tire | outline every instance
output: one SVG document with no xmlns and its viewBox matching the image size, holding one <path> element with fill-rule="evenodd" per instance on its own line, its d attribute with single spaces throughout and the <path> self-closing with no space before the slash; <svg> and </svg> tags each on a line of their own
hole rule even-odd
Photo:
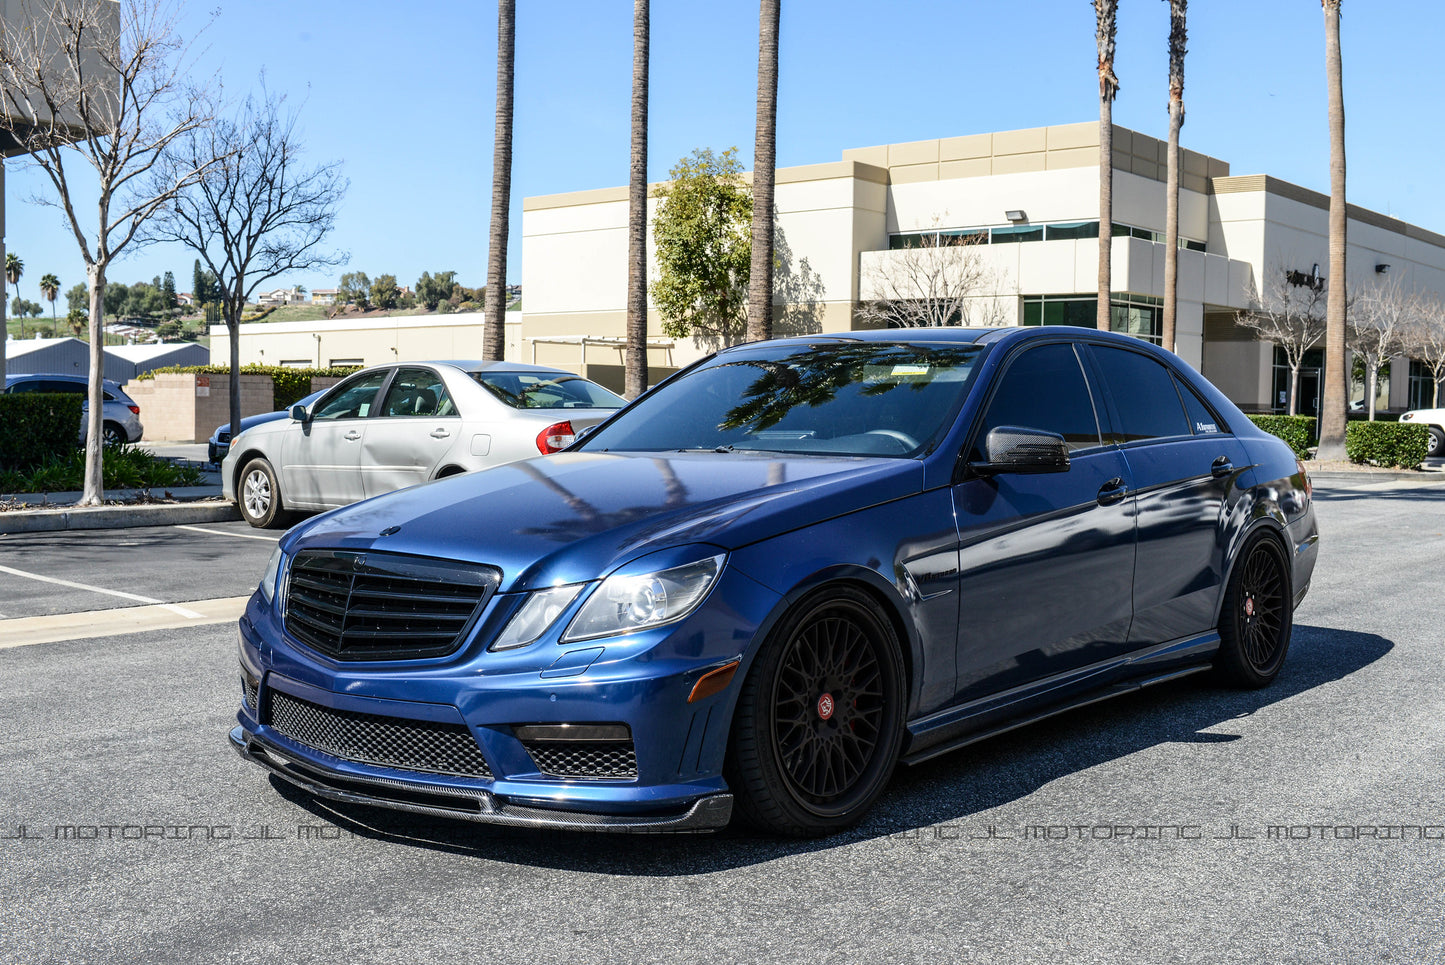
<svg viewBox="0 0 1445 965">
<path fill-rule="evenodd" d="M 129 441 L 127 433 L 122 426 L 116 423 L 107 421 L 103 423 L 102 438 L 103 445 L 107 447 L 113 447 L 125 444 Z"/>
<path fill-rule="evenodd" d="M 239 474 L 236 490 L 237 505 L 244 519 L 255 528 L 271 528 L 283 525 L 286 517 L 276 475 L 268 461 L 263 458 L 255 458 L 248 462 Z"/>
<path fill-rule="evenodd" d="M 1445 428 L 1438 426 L 1428 426 L 1429 438 L 1427 445 L 1426 458 L 1438 458 L 1445 457 Z"/>
<path fill-rule="evenodd" d="M 1293 601 L 1289 567 L 1285 550 L 1275 538 L 1261 534 L 1250 539 L 1237 559 L 1226 591 L 1219 624 L 1221 644 L 1216 666 L 1225 681 L 1235 686 L 1254 689 L 1265 687 L 1275 679 L 1284 661 L 1291 637 Z"/>
<path fill-rule="evenodd" d="M 768 635 L 745 680 L 736 709 L 724 772 L 742 818 L 767 832 L 797 837 L 822 836 L 858 823 L 886 787 L 897 761 L 902 740 L 904 676 L 900 642 L 886 613 L 872 597 L 858 589 L 839 586 L 808 596 Z"/>
</svg>

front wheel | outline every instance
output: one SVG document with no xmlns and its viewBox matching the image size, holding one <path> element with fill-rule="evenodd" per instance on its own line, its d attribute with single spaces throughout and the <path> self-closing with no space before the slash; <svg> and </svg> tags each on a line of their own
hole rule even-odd
<svg viewBox="0 0 1445 965">
<path fill-rule="evenodd" d="M 1291 638 L 1293 605 L 1287 557 L 1279 542 L 1269 536 L 1257 535 L 1247 544 L 1235 564 L 1226 592 L 1219 624 L 1221 644 L 1216 666 L 1228 683 L 1248 688 L 1260 688 L 1272 683 L 1282 666 Z"/>
<path fill-rule="evenodd" d="M 1426 454 L 1427 458 L 1436 458 L 1445 457 L 1445 428 L 1437 426 L 1430 426 Z"/>
<path fill-rule="evenodd" d="M 281 525 L 284 515 L 283 505 L 275 473 L 268 461 L 262 458 L 256 458 L 247 463 L 242 471 L 237 489 L 237 503 L 244 519 L 255 528 L 269 528 Z"/>
<path fill-rule="evenodd" d="M 896 764 L 902 739 L 903 665 L 899 640 L 883 608 L 865 592 L 851 587 L 832 587 L 808 598 L 783 619 L 765 641 L 741 690 L 724 772 L 743 817 L 766 831 L 793 836 L 819 836 L 855 825 L 883 791 Z"/>
</svg>

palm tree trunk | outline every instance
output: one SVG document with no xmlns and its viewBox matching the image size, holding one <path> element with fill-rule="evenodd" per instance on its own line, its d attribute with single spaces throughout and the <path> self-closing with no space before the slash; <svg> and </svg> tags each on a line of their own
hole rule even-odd
<svg viewBox="0 0 1445 965">
<path fill-rule="evenodd" d="M 753 205 L 747 336 L 750 341 L 770 338 L 772 334 L 772 304 L 774 240 L 774 195 L 776 156 L 776 118 L 780 0 L 760 0 L 759 49 L 755 149 L 753 173 Z"/>
<path fill-rule="evenodd" d="M 1324 460 L 1345 459 L 1346 413 L 1346 371 L 1345 367 L 1347 240 L 1345 125 L 1342 85 L 1340 26 L 1341 0 L 1322 0 L 1325 21 L 1331 192 L 1329 214 L 1329 274 L 1326 321 L 1324 389 L 1319 422 L 1320 432 L 1318 458 Z"/>
<path fill-rule="evenodd" d="M 1098 49 L 1098 67 L 1100 94 L 1100 123 L 1099 130 L 1100 152 L 1099 174 L 1100 180 L 1100 204 L 1098 290 L 1096 324 L 1098 329 L 1108 331 L 1111 327 L 1112 183 L 1112 102 L 1118 91 L 1119 84 L 1113 68 L 1115 45 L 1117 0 L 1093 0 L 1096 16 L 1096 37 Z"/>
<path fill-rule="evenodd" d="M 498 36 L 493 178 L 487 283 L 484 307 L 483 358 L 487 360 L 503 360 L 505 352 L 505 319 L 512 149 L 514 60 L 515 32 L 515 0 L 498 0 Z"/>
<path fill-rule="evenodd" d="M 647 333 L 646 248 L 647 228 L 649 64 L 650 20 L 649 0 L 634 0 L 634 55 L 632 80 L 631 149 L 629 193 L 629 252 L 628 257 L 627 344 L 625 352 L 625 395 L 633 399 L 647 390 L 648 383 Z"/>
<path fill-rule="evenodd" d="M 1187 33 L 1186 24 L 1187 0 L 1170 0 L 1171 26 L 1169 41 L 1169 138 L 1167 154 L 1165 257 L 1162 321 L 1162 346 L 1169 351 L 1177 351 L 1177 300 L 1179 247 L 1180 133 L 1184 120 L 1183 89 Z"/>
</svg>

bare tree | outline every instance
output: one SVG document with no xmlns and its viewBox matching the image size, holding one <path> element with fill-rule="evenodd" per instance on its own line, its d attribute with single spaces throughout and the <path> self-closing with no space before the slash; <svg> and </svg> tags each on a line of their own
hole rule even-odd
<svg viewBox="0 0 1445 965">
<path fill-rule="evenodd" d="M 1319 425 L 1319 459 L 1340 460 L 1345 458 L 1347 379 L 1345 358 L 1347 317 L 1347 232 L 1345 126 L 1342 80 L 1340 33 L 1341 0 L 1322 0 L 1325 24 L 1331 190 L 1329 212 L 1329 293 L 1326 318 L 1324 386 Z"/>
<path fill-rule="evenodd" d="M 1171 25 L 1169 39 L 1169 135 L 1167 153 L 1164 291 L 1162 314 L 1162 346 L 1169 351 L 1176 351 L 1179 230 L 1180 135 L 1185 114 L 1183 100 L 1185 58 L 1187 46 L 1187 0 L 1169 0 Z"/>
<path fill-rule="evenodd" d="M 498 17 L 497 83 L 494 140 L 493 178 L 487 283 L 484 305 L 483 358 L 487 360 L 503 360 L 505 352 L 505 320 L 512 150 L 515 29 L 515 0 L 498 0 Z"/>
<path fill-rule="evenodd" d="M 875 255 L 864 267 L 860 280 L 859 320 L 883 327 L 898 328 L 953 326 L 990 326 L 1006 324 L 1008 320 L 997 297 L 1001 279 L 995 269 L 986 262 L 977 235 L 952 236 L 937 230 L 935 218 L 935 230 L 921 234 L 918 246 Z"/>
<path fill-rule="evenodd" d="M 1440 407 L 1442 382 L 1445 378 L 1445 301 L 1435 294 L 1420 297 L 1414 317 L 1406 328 L 1403 339 L 1404 351 L 1431 371 L 1433 384 L 1432 408 Z"/>
<path fill-rule="evenodd" d="M 195 251 L 220 287 L 222 316 L 228 329 L 231 373 L 229 406 L 232 438 L 240 434 L 240 327 L 243 308 L 260 285 L 290 273 L 330 268 L 344 263 L 347 255 L 323 247 L 334 226 L 337 207 L 348 186 L 337 161 L 310 167 L 303 164 L 295 112 L 285 112 L 285 95 L 275 96 L 264 87 L 264 79 L 259 95 L 247 98 L 235 118 L 221 119 L 202 130 L 192 130 L 179 140 L 177 150 L 155 170 L 163 183 L 175 180 L 177 171 L 204 168 L 210 159 L 219 158 L 200 180 L 188 186 L 146 232 L 147 240 L 178 242 Z"/>
<path fill-rule="evenodd" d="M 62 209 L 86 264 L 90 303 L 90 370 L 83 505 L 98 505 L 103 499 L 102 458 L 103 297 L 109 265 L 138 236 L 143 226 L 204 173 L 210 162 L 193 167 L 174 166 L 171 180 L 161 182 L 149 176 L 183 136 L 210 123 L 209 97 L 187 79 L 190 37 L 177 26 L 178 9 L 171 0 L 132 0 L 121 7 L 118 36 L 105 28 L 114 22 L 116 6 L 107 0 L 16 0 L 21 16 L 6 19 L 0 42 L 0 88 L 6 101 L 1 121 L 49 178 L 55 195 L 33 199 Z M 68 157 L 82 161 L 94 170 L 98 188 L 93 232 L 88 232 L 73 201 Z"/>
<path fill-rule="evenodd" d="M 1290 386 L 1288 396 L 1288 415 L 1297 415 L 1300 373 L 1306 353 L 1320 344 L 1325 334 L 1325 294 L 1323 287 L 1313 283 L 1297 284 L 1291 281 L 1291 273 L 1283 268 L 1268 273 L 1265 282 L 1251 281 L 1246 296 L 1251 308 L 1237 314 L 1239 324 L 1258 333 L 1259 337 L 1271 342 L 1284 351 L 1290 372 Z"/>
<path fill-rule="evenodd" d="M 1108 332 L 1111 327 L 1112 184 L 1113 165 L 1112 150 L 1112 103 L 1120 87 L 1114 68 L 1116 29 L 1117 0 L 1093 0 L 1096 17 L 1096 39 L 1098 51 L 1098 72 L 1100 99 L 1100 119 L 1099 130 L 1100 152 L 1099 172 L 1100 182 L 1100 205 L 1097 328 Z"/>
<path fill-rule="evenodd" d="M 1406 349 L 1406 334 L 1422 310 L 1419 294 L 1404 289 L 1397 279 L 1356 292 L 1347 327 L 1347 347 L 1364 365 L 1366 377 L 1365 391 L 1369 419 L 1374 422 L 1376 411 L 1376 399 L 1379 371 L 1388 361 Z"/>
<path fill-rule="evenodd" d="M 775 201 L 776 125 L 780 0 L 760 0 L 758 81 L 756 107 L 756 127 L 752 190 L 753 203 L 747 337 L 750 341 L 772 337 Z"/>
<path fill-rule="evenodd" d="M 647 250 L 647 195 L 650 17 L 649 0 L 634 0 L 634 47 L 631 128 L 631 158 L 630 162 L 628 280 L 625 364 L 625 393 L 628 398 L 635 398 L 647 390 L 648 382 L 647 331 Z"/>
</svg>

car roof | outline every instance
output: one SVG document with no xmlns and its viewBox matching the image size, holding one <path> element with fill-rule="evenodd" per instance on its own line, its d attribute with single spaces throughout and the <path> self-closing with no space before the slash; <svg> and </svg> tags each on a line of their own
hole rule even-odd
<svg viewBox="0 0 1445 965">
<path fill-rule="evenodd" d="M 955 327 L 933 327 L 878 329 L 794 336 L 770 340 L 768 344 L 794 344 L 805 345 L 834 342 L 927 343 L 951 342 L 984 345 L 996 345 L 1040 338 L 1079 337 L 1097 338 L 1131 346 L 1148 345 L 1157 351 L 1158 347 L 1129 335 L 1076 326 L 1059 326 L 1049 325 L 975 328 Z M 731 346 L 720 351 L 726 353 L 745 351 L 757 342 Z"/>
<path fill-rule="evenodd" d="M 20 373 L 6 375 L 6 385 L 22 381 L 43 379 L 79 382 L 88 384 L 88 376 L 69 373 Z M 120 386 L 116 381 L 108 379 L 102 379 L 102 384 L 119 390 Z"/>
</svg>

